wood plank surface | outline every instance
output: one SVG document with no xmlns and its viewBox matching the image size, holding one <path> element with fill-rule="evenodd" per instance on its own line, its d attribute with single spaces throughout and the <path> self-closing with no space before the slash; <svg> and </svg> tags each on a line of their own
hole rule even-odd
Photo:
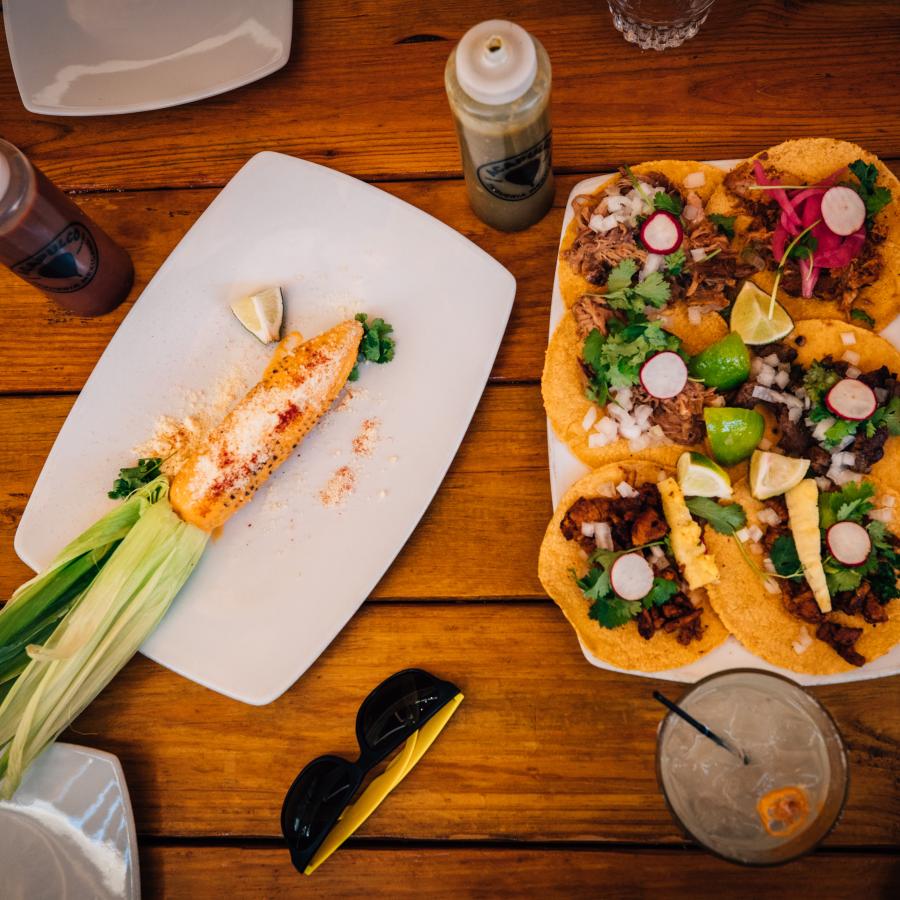
<svg viewBox="0 0 900 900">
<path fill-rule="evenodd" d="M 515 598 L 544 596 L 536 574 L 537 552 L 551 512 L 547 471 L 546 426 L 538 386 L 505 385 L 488 388 L 461 448 L 437 496 L 409 542 L 374 592 L 378 598 L 437 597 L 470 598 Z M 74 398 L 69 395 L 49 397 L 0 397 L 0 567 L 0 597 L 5 596 L 31 575 L 27 567 L 16 558 L 12 538 L 37 476 Z M 302 465 L 302 460 L 293 460 L 288 465 Z"/>
<path fill-rule="evenodd" d="M 553 604 L 367 603 L 306 675 L 279 700 L 261 709 L 243 705 L 193 684 L 141 658 L 128 665 L 79 719 L 66 739 L 109 750 L 121 758 L 133 800 L 138 830 L 142 835 L 207 837 L 278 836 L 282 795 L 305 763 L 322 752 L 355 756 L 354 719 L 361 700 L 383 677 L 408 666 L 422 666 L 460 685 L 466 699 L 428 754 L 358 834 L 386 839 L 432 839 L 680 843 L 684 840 L 667 811 L 654 777 L 655 735 L 662 713 L 650 693 L 660 682 L 598 670 L 584 661 L 572 630 Z M 834 716 L 848 745 L 853 773 L 845 816 L 826 843 L 831 846 L 894 846 L 900 836 L 900 789 L 897 781 L 900 741 L 900 678 L 818 688 L 814 691 Z M 676 698 L 681 691 L 669 683 L 664 689 Z"/>
<path fill-rule="evenodd" d="M 793 894 L 802 897 L 812 884 L 821 899 L 862 897 L 879 900 L 895 897 L 900 878 L 900 857 L 820 853 L 777 869 L 748 870 L 693 851 L 643 851 L 492 849 L 469 848 L 463 849 L 344 849 L 308 879 L 292 869 L 285 850 L 225 847 L 208 848 L 152 846 L 140 854 L 145 898 L 190 899 L 221 896 L 221 884 L 240 884 L 242 896 L 267 897 L 342 898 L 349 900 L 382 897 L 439 900 L 528 896 L 547 898 L 609 897 L 621 900 L 682 896 L 747 900 Z"/>
<path fill-rule="evenodd" d="M 570 171 L 600 171 L 614 163 L 671 156 L 716 158 L 747 154 L 788 137 L 829 135 L 854 138 L 882 156 L 900 150 L 900 98 L 896 89 L 900 72 L 900 5 L 888 0 L 867 3 L 821 0 L 813 4 L 763 0 L 719 0 L 697 38 L 661 55 L 627 44 L 614 29 L 604 2 L 571 0 L 564 5 L 532 0 L 491 8 L 475 0 L 426 0 L 412 5 L 395 0 L 357 0 L 351 3 L 297 0 L 291 58 L 282 70 L 260 81 L 200 103 L 133 115 L 79 118 L 33 115 L 21 107 L 6 52 L 0 51 L 0 133 L 29 152 L 51 177 L 68 187 L 95 189 L 223 184 L 251 154 L 263 149 L 286 151 L 367 178 L 440 177 L 459 173 L 459 157 L 443 86 L 443 67 L 453 45 L 471 25 L 492 14 L 512 17 L 544 42 L 554 66 L 554 150 L 557 167 Z"/>
</svg>

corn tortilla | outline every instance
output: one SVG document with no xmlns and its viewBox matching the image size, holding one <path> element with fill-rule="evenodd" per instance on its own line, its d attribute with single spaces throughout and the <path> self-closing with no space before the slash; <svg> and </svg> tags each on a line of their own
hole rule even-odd
<svg viewBox="0 0 900 900">
<path fill-rule="evenodd" d="M 684 178 L 693 173 L 702 172 L 706 178 L 704 185 L 693 189 L 705 204 L 721 184 L 724 172 L 718 168 L 702 162 L 690 161 L 663 160 L 643 163 L 630 168 L 637 178 L 648 173 L 657 172 L 665 176 L 685 194 L 689 189 L 683 187 Z M 579 274 L 575 273 L 564 259 L 560 258 L 558 262 L 558 280 L 561 293 L 565 306 L 569 309 L 583 294 L 596 292 L 598 286 L 591 283 Z M 577 220 L 573 218 L 567 228 L 561 244 L 560 254 L 571 248 L 578 230 Z M 594 190 L 591 196 L 596 197 L 602 196 L 607 187 L 615 182 L 622 176 L 616 173 Z"/>
<path fill-rule="evenodd" d="M 641 637 L 633 620 L 615 629 L 605 629 L 589 617 L 590 601 L 586 600 L 571 573 L 574 569 L 580 578 L 587 571 L 587 563 L 577 542 L 566 540 L 560 529 L 560 522 L 573 503 L 581 497 L 615 496 L 615 486 L 624 481 L 635 487 L 648 482 L 656 483 L 665 475 L 673 475 L 673 470 L 645 459 L 633 459 L 627 462 L 608 464 L 581 479 L 564 495 L 548 527 L 540 549 L 538 572 L 543 587 L 561 609 L 585 647 L 596 657 L 621 668 L 650 672 L 682 666 L 695 661 L 723 642 L 729 635 L 707 602 L 705 590 L 691 591 L 689 597 L 695 606 L 703 606 L 702 620 L 705 626 L 701 639 L 686 646 L 679 644 L 674 634 L 657 631 L 649 641 Z"/>
<path fill-rule="evenodd" d="M 765 151 L 771 164 L 790 177 L 787 184 L 814 184 L 857 159 L 876 165 L 878 172 L 877 184 L 890 189 L 893 200 L 876 215 L 876 226 L 886 235 L 880 249 L 883 261 L 881 277 L 874 283 L 861 289 L 854 305 L 874 317 L 877 329 L 885 328 L 900 311 L 900 180 L 874 155 L 853 143 L 827 138 L 810 138 L 784 142 Z M 779 291 L 779 299 L 793 319 L 826 318 L 846 319 L 847 313 L 841 310 L 837 302 L 818 299 L 795 297 Z M 722 182 L 707 203 L 707 212 L 732 215 L 741 211 L 740 200 Z M 764 271 L 754 276 L 752 280 L 767 292 L 772 290 L 775 275 L 773 271 Z M 739 216 L 736 226 L 739 238 L 749 222 L 748 216 Z"/>
<path fill-rule="evenodd" d="M 583 419 L 593 404 L 585 395 L 586 380 L 579 362 L 583 342 L 579 340 L 573 314 L 567 311 L 551 338 L 546 354 L 542 380 L 542 392 L 545 408 L 555 433 L 572 451 L 577 457 L 592 467 L 633 456 L 627 440 L 620 439 L 603 447 L 591 448 L 588 443 L 588 433 L 582 427 Z M 667 311 L 667 329 L 682 340 L 685 351 L 693 355 L 726 335 L 727 326 L 720 315 L 710 312 L 704 314 L 699 325 L 693 325 L 688 321 L 686 309 L 678 307 Z M 641 450 L 641 457 L 674 464 L 684 447 L 680 445 L 669 444 Z"/>
<path fill-rule="evenodd" d="M 708 587 L 709 600 L 726 628 L 749 650 L 769 662 L 805 674 L 831 674 L 858 670 L 838 655 L 830 645 L 814 637 L 816 626 L 801 621 L 787 611 L 780 595 L 766 590 L 761 577 L 751 568 L 738 548 L 734 538 L 720 534 L 707 526 L 704 540 L 720 566 L 720 581 Z M 849 626 L 864 628 L 855 647 L 869 662 L 890 650 L 900 639 L 900 599 L 894 599 L 885 607 L 890 621 L 874 626 L 861 617 L 835 612 L 829 614 L 830 619 Z M 734 485 L 734 499 L 742 504 L 747 512 L 748 525 L 761 525 L 756 515 L 766 505 L 752 497 L 746 480 Z M 813 640 L 804 653 L 796 653 L 792 645 L 800 639 L 804 628 Z M 877 498 L 899 495 L 881 482 L 867 478 L 875 483 Z M 895 534 L 900 535 L 898 512 L 888 527 Z M 750 553 L 751 558 L 761 563 L 762 557 Z"/>
</svg>

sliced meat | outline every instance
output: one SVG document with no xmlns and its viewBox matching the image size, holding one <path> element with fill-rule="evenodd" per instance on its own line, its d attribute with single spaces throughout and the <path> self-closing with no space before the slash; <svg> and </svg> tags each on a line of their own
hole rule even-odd
<svg viewBox="0 0 900 900">
<path fill-rule="evenodd" d="M 855 457 L 853 469 L 859 472 L 868 473 L 874 464 L 884 457 L 884 446 L 889 436 L 889 429 L 884 425 L 876 429 L 872 437 L 867 437 L 865 428 L 860 429 L 849 448 Z"/>
<path fill-rule="evenodd" d="M 605 336 L 608 332 L 608 322 L 610 318 L 616 317 L 616 312 L 602 304 L 602 296 L 593 294 L 585 294 L 576 301 L 572 308 L 573 315 L 575 319 L 578 337 L 583 340 L 595 329 Z"/>
<path fill-rule="evenodd" d="M 815 476 L 825 476 L 831 466 L 832 460 L 831 454 L 823 448 L 817 445 L 813 445 L 809 450 L 807 455 L 810 460 L 810 469 Z"/>
<path fill-rule="evenodd" d="M 634 546 L 639 546 L 662 539 L 668 532 L 669 528 L 661 512 L 649 506 L 641 512 L 635 520 L 632 527 L 631 536 Z"/>
<path fill-rule="evenodd" d="M 703 411 L 705 407 L 721 405 L 723 401 L 714 389 L 705 387 L 697 381 L 688 381 L 685 387 L 676 397 L 669 399 L 661 399 L 650 397 L 646 392 L 640 391 L 641 398 L 638 402 L 651 404 L 654 410 L 651 421 L 660 426 L 667 438 L 675 443 L 690 445 L 700 443 L 705 435 L 705 425 Z"/>
<path fill-rule="evenodd" d="M 862 582 L 855 591 L 847 591 L 836 594 L 832 599 L 833 603 L 833 608 L 849 615 L 860 615 L 869 623 L 874 625 L 887 622 L 889 618 L 885 609 L 867 582 Z"/>
<path fill-rule="evenodd" d="M 802 621 L 813 624 L 818 624 L 823 622 L 825 618 L 818 605 L 811 590 L 805 587 L 797 593 L 791 593 L 796 583 L 789 583 L 790 587 L 783 591 L 782 596 L 784 604 L 789 613 Z"/>
<path fill-rule="evenodd" d="M 855 649 L 855 643 L 862 634 L 862 628 L 843 626 L 833 621 L 825 621 L 820 624 L 816 631 L 816 637 L 828 644 L 848 663 L 855 666 L 863 666 L 867 660 Z"/>
</svg>

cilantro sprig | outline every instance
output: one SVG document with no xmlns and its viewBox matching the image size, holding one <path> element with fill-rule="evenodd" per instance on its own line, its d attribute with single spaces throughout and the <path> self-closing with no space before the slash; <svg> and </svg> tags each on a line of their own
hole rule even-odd
<svg viewBox="0 0 900 900">
<path fill-rule="evenodd" d="M 109 499 L 126 499 L 136 490 L 161 475 L 162 458 L 158 457 L 150 458 L 140 458 L 136 466 L 120 468 L 118 477 L 114 480 L 112 489 L 108 493 Z"/>
<path fill-rule="evenodd" d="M 730 239 L 734 238 L 735 234 L 735 226 L 736 216 L 731 216 L 715 213 L 709 213 L 707 217 L 716 227 L 718 231 Z"/>
<path fill-rule="evenodd" d="M 850 318 L 857 321 L 862 322 L 864 327 L 874 329 L 876 322 L 874 318 L 865 311 L 859 308 L 853 308 L 850 312 Z"/>
<path fill-rule="evenodd" d="M 381 318 L 375 318 L 370 322 L 366 313 L 359 313 L 354 317 L 362 324 L 364 333 L 360 343 L 357 361 L 348 377 L 348 381 L 356 381 L 359 377 L 359 363 L 367 361 L 382 365 L 394 359 L 396 343 L 394 339 L 389 336 L 393 331 L 393 327 Z"/>
<path fill-rule="evenodd" d="M 658 192 L 653 195 L 653 208 L 658 211 L 663 211 L 668 212 L 679 217 L 683 209 L 683 205 L 680 199 L 676 196 L 668 194 L 664 192 Z"/>
<path fill-rule="evenodd" d="M 878 172 L 874 164 L 868 164 L 858 158 L 847 167 L 858 180 L 858 184 L 849 184 L 857 192 L 865 204 L 867 215 L 866 219 L 867 225 L 871 227 L 874 218 L 886 205 L 892 201 L 892 196 L 888 188 L 876 184 Z"/>
<path fill-rule="evenodd" d="M 745 526 L 747 521 L 746 513 L 742 506 L 737 503 L 721 504 L 712 498 L 700 497 L 691 497 L 686 500 L 686 504 L 693 515 L 704 520 L 716 531 L 721 534 L 732 535 Z"/>
<path fill-rule="evenodd" d="M 611 308 L 624 311 L 628 314 L 643 314 L 648 306 L 655 308 L 663 308 L 670 298 L 670 287 L 660 272 L 655 272 L 649 275 L 642 281 L 632 284 L 632 280 L 637 272 L 637 265 L 634 259 L 625 259 L 611 270 L 607 282 L 607 291 L 602 301 Z"/>
</svg>

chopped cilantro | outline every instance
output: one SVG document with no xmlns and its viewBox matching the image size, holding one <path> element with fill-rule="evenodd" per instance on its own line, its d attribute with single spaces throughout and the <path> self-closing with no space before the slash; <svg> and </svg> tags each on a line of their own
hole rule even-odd
<svg viewBox="0 0 900 900">
<path fill-rule="evenodd" d="M 612 594 L 595 601 L 589 609 L 589 617 L 595 620 L 604 628 L 612 629 L 625 624 L 639 614 L 642 608 L 640 601 L 627 601 Z"/>
<path fill-rule="evenodd" d="M 673 276 L 677 276 L 682 273 L 686 260 L 686 256 L 684 250 L 680 248 L 674 252 L 664 257 L 664 270 L 666 274 Z"/>
<path fill-rule="evenodd" d="M 862 567 L 850 568 L 837 563 L 833 558 L 827 558 L 823 564 L 829 594 L 833 595 L 846 591 L 854 591 L 862 583 Z"/>
<path fill-rule="evenodd" d="M 850 185 L 857 191 L 864 202 L 867 214 L 867 223 L 870 227 L 875 217 L 892 199 L 890 191 L 886 187 L 876 185 L 878 172 L 874 164 L 868 164 L 858 158 L 848 167 L 858 180 L 858 185 Z"/>
<path fill-rule="evenodd" d="M 683 207 L 681 200 L 676 196 L 670 195 L 663 192 L 658 192 L 653 195 L 653 206 L 655 210 L 659 210 L 671 213 L 677 217 L 681 214 Z"/>
<path fill-rule="evenodd" d="M 822 529 L 826 529 L 837 522 L 847 520 L 861 522 L 869 511 L 874 508 L 873 498 L 875 493 L 875 489 L 871 482 L 864 481 L 859 483 L 849 482 L 837 491 L 831 491 L 820 494 L 819 501 L 820 525 Z"/>
<path fill-rule="evenodd" d="M 108 498 L 113 499 L 125 499 L 141 486 L 147 484 L 161 474 L 162 458 L 158 457 L 140 458 L 136 466 L 132 467 L 121 468 L 118 476 L 114 481 L 112 490 L 108 492 Z"/>
<path fill-rule="evenodd" d="M 874 330 L 876 323 L 874 318 L 862 309 L 854 308 L 850 312 L 850 318 L 862 322 L 864 326 Z"/>
<path fill-rule="evenodd" d="M 735 234 L 735 229 L 734 229 L 736 217 L 714 213 L 710 213 L 707 217 L 717 228 L 720 232 L 729 238 L 734 238 Z"/>
<path fill-rule="evenodd" d="M 636 262 L 632 259 L 625 259 L 611 270 L 607 283 L 607 291 L 602 300 L 611 308 L 625 311 L 628 315 L 642 314 L 648 305 L 655 308 L 663 308 L 670 296 L 670 287 L 660 272 L 651 273 L 642 281 L 632 285 L 631 281 L 637 269 Z"/>
<path fill-rule="evenodd" d="M 770 558 L 777 574 L 785 578 L 799 581 L 802 577 L 802 568 L 793 537 L 788 532 L 779 536 L 774 542 L 770 552 Z"/>
<path fill-rule="evenodd" d="M 881 412 L 884 412 L 880 423 L 887 426 L 890 436 L 896 436 L 900 435 L 900 397 L 893 396 L 886 407 L 878 410 L 872 418 L 876 419 Z"/>
<path fill-rule="evenodd" d="M 364 333 L 361 340 L 356 364 L 350 374 L 348 381 L 356 381 L 359 377 L 359 363 L 365 361 L 373 362 L 377 364 L 384 364 L 391 361 L 394 357 L 396 344 L 394 339 L 388 336 L 393 332 L 393 327 L 380 318 L 376 318 L 369 322 L 367 313 L 359 313 L 354 317 L 362 324 Z"/>
<path fill-rule="evenodd" d="M 733 534 L 746 524 L 746 514 L 742 506 L 738 503 L 720 504 L 711 498 L 701 497 L 690 497 L 685 502 L 692 514 L 706 521 L 717 532 L 728 535 Z"/>
<path fill-rule="evenodd" d="M 660 606 L 667 602 L 673 596 L 678 593 L 679 589 L 677 583 L 672 580 L 656 577 L 653 582 L 653 586 L 648 594 L 640 601 L 644 609 L 648 609 L 654 606 Z"/>
</svg>

